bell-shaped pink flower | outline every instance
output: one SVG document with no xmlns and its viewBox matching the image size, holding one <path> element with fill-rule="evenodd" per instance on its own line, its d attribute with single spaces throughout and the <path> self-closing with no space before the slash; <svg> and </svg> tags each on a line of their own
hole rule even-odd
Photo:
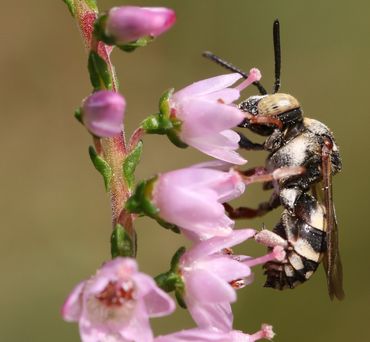
<svg viewBox="0 0 370 342">
<path fill-rule="evenodd" d="M 151 7 L 121 6 L 123 7 L 113 7 L 108 13 L 105 29 L 105 34 L 109 37 L 113 38 L 117 45 L 124 44 L 138 40 L 140 38 L 149 36 L 152 37 L 156 37 L 169 29 L 176 22 L 176 16 L 174 11 L 170 9 L 162 7 Z"/>
<path fill-rule="evenodd" d="M 252 69 L 247 80 L 241 83 L 238 87 L 229 88 L 242 77 L 236 73 L 223 75 L 196 82 L 173 94 L 170 99 L 171 115 L 181 121 L 181 128 L 179 133 L 179 137 L 182 141 L 206 154 L 221 160 L 234 164 L 243 164 L 247 161 L 234 151 L 240 148 L 238 144 L 240 137 L 237 133 L 231 130 L 244 120 L 245 116 L 232 102 L 239 98 L 241 90 L 250 84 L 260 79 L 262 74 L 256 69 Z"/>
<path fill-rule="evenodd" d="M 211 329 L 207 329 L 197 328 L 185 330 L 170 334 L 156 337 L 154 342 L 254 342 L 262 339 L 266 339 L 270 340 L 274 337 L 274 333 L 270 325 L 262 324 L 261 330 L 251 335 L 250 334 L 246 334 L 241 331 L 233 330 L 225 332 Z"/>
<path fill-rule="evenodd" d="M 113 91 L 106 90 L 102 90 L 93 93 L 84 100 L 82 107 L 82 120 L 87 129 L 94 135 L 101 137 L 111 137 L 120 134 L 123 128 L 123 124 L 124 114 L 126 106 L 126 102 L 123 96 Z"/>
<path fill-rule="evenodd" d="M 65 320 L 79 322 L 80 334 L 83 342 L 97 342 L 106 341 L 125 342 L 129 341 L 142 342 L 150 342 L 154 339 L 149 322 L 149 317 L 160 317 L 172 313 L 175 308 L 174 302 L 167 294 L 157 287 L 153 279 L 147 275 L 138 272 L 137 265 L 134 259 L 119 257 L 104 264 L 93 277 L 77 285 L 67 299 L 62 309 L 62 315 Z"/>
<path fill-rule="evenodd" d="M 215 237 L 196 244 L 189 250 L 182 255 L 180 259 L 179 268 L 185 287 L 184 294 L 184 300 L 191 315 L 194 320 L 200 328 L 224 331 L 231 331 L 233 319 L 230 303 L 235 302 L 236 296 L 234 282 L 250 276 L 251 271 L 249 266 L 241 262 L 225 252 L 225 250 L 246 240 L 254 236 L 256 232 L 251 229 L 233 230 L 228 236 L 222 237 Z"/>
<path fill-rule="evenodd" d="M 232 169 L 227 172 L 201 167 L 193 167 L 173 171 L 161 174 L 156 181 L 152 196 L 152 202 L 159 211 L 158 214 L 162 219 L 176 225 L 181 229 L 190 231 L 201 239 L 206 239 L 215 236 L 222 236 L 230 234 L 234 225 L 234 221 L 229 218 L 226 214 L 222 203 L 228 201 L 241 195 L 244 191 L 245 187 L 241 175 Z"/>
</svg>

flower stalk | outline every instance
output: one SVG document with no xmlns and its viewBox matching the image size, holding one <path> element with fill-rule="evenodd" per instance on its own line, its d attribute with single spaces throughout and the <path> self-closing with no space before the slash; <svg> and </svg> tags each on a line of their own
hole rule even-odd
<svg viewBox="0 0 370 342">
<path fill-rule="evenodd" d="M 109 187 L 112 215 L 112 226 L 113 228 L 118 224 L 122 225 L 133 241 L 133 246 L 135 246 L 135 234 L 133 226 L 133 216 L 124 211 L 124 204 L 131 193 L 129 185 L 125 182 L 123 168 L 124 161 L 127 156 L 127 152 L 124 129 L 122 132 L 116 136 L 107 138 L 94 138 L 94 145 L 97 152 L 106 162 L 110 166 L 111 172 L 111 177 Z M 74 16 L 81 33 L 85 47 L 90 54 L 95 53 L 106 63 L 108 72 L 111 80 L 111 90 L 118 91 L 118 81 L 112 64 L 110 58 L 112 47 L 106 45 L 96 39 L 93 32 L 94 28 L 94 23 L 98 15 L 97 9 L 92 6 L 89 1 L 83 0 L 74 0 L 70 3 L 73 8 Z M 104 91 L 104 83 L 100 89 Z"/>
</svg>

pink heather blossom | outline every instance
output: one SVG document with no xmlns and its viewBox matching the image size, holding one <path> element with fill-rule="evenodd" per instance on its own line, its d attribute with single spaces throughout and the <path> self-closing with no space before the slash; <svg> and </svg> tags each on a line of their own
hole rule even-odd
<svg viewBox="0 0 370 342">
<path fill-rule="evenodd" d="M 187 330 L 180 331 L 172 334 L 161 336 L 159 336 L 153 341 L 158 342 L 254 342 L 262 339 L 266 339 L 271 340 L 275 335 L 273 331 L 271 326 L 265 324 L 261 326 L 261 330 L 252 335 L 246 334 L 240 331 L 235 330 L 227 331 L 227 332 L 215 330 L 207 329 L 196 328 Z"/>
<path fill-rule="evenodd" d="M 215 236 L 222 236 L 230 234 L 234 225 L 234 221 L 229 218 L 226 214 L 222 203 L 228 201 L 241 195 L 244 191 L 245 187 L 242 178 L 237 172 L 232 169 L 228 172 L 221 171 L 208 168 L 196 167 L 192 167 L 169 172 L 159 175 L 154 188 L 152 196 L 153 203 L 159 210 L 159 216 L 166 221 L 176 225 L 183 230 L 188 230 L 197 236 L 201 239 L 206 239 Z"/>
<path fill-rule="evenodd" d="M 77 285 L 67 299 L 62 309 L 63 318 L 67 321 L 79 322 L 80 334 L 83 342 L 100 342 L 104 341 L 121 342 L 149 342 L 153 340 L 153 336 L 149 323 L 149 317 L 159 317 L 167 315 L 173 312 L 175 308 L 175 304 L 167 294 L 157 287 L 153 279 L 145 274 L 138 272 L 137 265 L 134 259 L 119 257 L 104 264 L 93 277 Z"/>
<path fill-rule="evenodd" d="M 105 29 L 106 35 L 113 38 L 118 45 L 127 43 L 138 40 L 140 38 L 149 36 L 156 37 L 169 29 L 176 22 L 176 16 L 174 11 L 170 9 L 162 7 L 151 7 L 121 6 L 123 7 L 114 7 L 109 11 Z"/>
<path fill-rule="evenodd" d="M 121 133 L 123 126 L 124 113 L 126 105 L 125 99 L 119 94 L 115 92 L 107 90 L 102 90 L 93 93 L 84 100 L 82 107 L 82 120 L 87 129 L 93 134 L 99 137 L 110 137 L 115 136 Z"/>
<path fill-rule="evenodd" d="M 241 262 L 223 251 L 254 236 L 255 232 L 253 229 L 233 230 L 228 236 L 222 237 L 216 237 L 197 243 L 180 257 L 179 269 L 185 286 L 184 299 L 190 314 L 200 328 L 224 331 L 228 331 L 232 330 L 233 317 L 230 304 L 236 301 L 236 295 L 235 288 L 232 286 L 235 281 L 239 281 L 251 275 L 250 267 L 246 264 Z"/>
<path fill-rule="evenodd" d="M 240 137 L 237 133 L 231 130 L 244 120 L 245 116 L 232 102 L 238 99 L 240 95 L 240 91 L 250 84 L 261 78 L 260 72 L 256 69 L 252 69 L 247 80 L 243 81 L 237 88 L 228 88 L 242 77 L 236 73 L 223 75 L 207 79 L 194 83 L 175 93 L 170 97 L 171 114 L 182 122 L 179 138 L 184 142 L 208 155 L 233 164 L 243 164 L 247 161 L 234 151 L 240 148 L 238 144 Z"/>
</svg>

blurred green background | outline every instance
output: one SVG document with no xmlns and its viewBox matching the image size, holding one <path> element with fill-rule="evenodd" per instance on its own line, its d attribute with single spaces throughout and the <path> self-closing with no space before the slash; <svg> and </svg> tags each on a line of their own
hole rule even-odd
<svg viewBox="0 0 370 342">
<path fill-rule="evenodd" d="M 255 283 L 238 292 L 239 300 L 235 306 L 235 328 L 254 333 L 263 321 L 272 324 L 277 334 L 275 341 L 369 341 L 370 307 L 369 216 L 369 128 L 370 36 L 369 1 L 267 1 L 227 0 L 147 1 L 130 1 L 130 5 L 167 6 L 176 9 L 178 21 L 174 28 L 151 45 L 132 54 L 115 51 L 113 57 L 121 83 L 121 89 L 128 101 L 126 128 L 130 133 L 144 117 L 156 111 L 158 99 L 162 91 L 170 87 L 180 88 L 194 81 L 223 73 L 222 69 L 200 57 L 202 50 L 211 50 L 246 70 L 255 65 L 263 71 L 263 84 L 270 89 L 273 83 L 272 21 L 276 18 L 281 20 L 282 52 L 282 91 L 290 93 L 299 99 L 307 116 L 323 121 L 333 130 L 340 146 L 344 165 L 343 172 L 334 178 L 336 207 L 340 224 L 341 252 L 344 265 L 346 298 L 342 303 L 330 302 L 327 294 L 324 273 L 321 268 L 309 282 L 293 291 L 279 292 L 262 288 L 263 276 L 260 268 L 255 268 Z M 1 95 L 1 225 L 0 264 L 2 275 L 0 298 L 0 341 L 79 341 L 77 326 L 62 321 L 59 311 L 65 298 L 76 283 L 94 273 L 102 261 L 109 258 L 110 213 L 109 200 L 103 189 L 102 181 L 90 163 L 87 151 L 91 138 L 73 117 L 73 111 L 90 91 L 86 66 L 86 56 L 75 24 L 62 1 L 21 1 L 2 1 L 2 51 L 0 55 Z M 138 257 L 141 269 L 154 275 L 166 269 L 171 255 L 183 243 L 183 239 L 160 228 L 151 220 L 141 219 L 137 221 L 140 248 Z M 138 178 L 148 177 L 157 172 L 183 167 L 208 158 L 193 150 L 178 150 L 162 136 L 145 137 L 143 161 L 138 170 Z M 194 326 L 186 312 L 179 308 L 173 317 L 153 320 L 153 325 L 159 334 Z M 268 196 L 257 186 L 251 186 L 238 204 L 253 206 Z M 261 227 L 264 222 L 270 229 L 277 222 L 281 209 L 262 219 L 239 223 L 240 227 Z M 263 164 L 265 153 L 244 153 L 251 167 Z M 264 248 L 248 243 L 239 250 L 257 257 L 265 252 Z M 106 9 L 123 2 L 99 0 L 100 9 Z M 245 90 L 244 97 L 255 93 L 255 88 Z"/>
</svg>

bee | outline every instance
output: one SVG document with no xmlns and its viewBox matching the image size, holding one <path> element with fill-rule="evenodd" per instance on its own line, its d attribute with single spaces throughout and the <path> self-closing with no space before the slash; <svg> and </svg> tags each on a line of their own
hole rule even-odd
<svg viewBox="0 0 370 342">
<path fill-rule="evenodd" d="M 260 204 L 257 209 L 242 207 L 233 209 L 229 204 L 224 204 L 230 218 L 251 218 L 263 215 L 281 205 L 284 209 L 280 220 L 272 231 L 265 229 L 256 234 L 256 240 L 271 249 L 276 246 L 285 248 L 286 256 L 283 261 L 270 261 L 263 265 L 267 278 L 265 286 L 281 290 L 295 287 L 309 279 L 322 261 L 326 272 L 328 289 L 330 298 L 344 299 L 342 267 L 339 251 L 337 222 L 333 200 L 332 187 L 332 176 L 341 170 L 342 166 L 340 155 L 332 133 L 327 126 L 317 120 L 304 117 L 300 102 L 290 94 L 279 93 L 281 64 L 280 29 L 279 21 L 275 20 L 273 26 L 273 34 L 275 65 L 275 80 L 272 94 L 268 94 L 264 87 L 258 82 L 252 83 L 258 88 L 260 95 L 252 96 L 239 104 L 239 108 L 245 113 L 246 119 L 239 125 L 267 138 L 262 144 L 252 142 L 244 135 L 240 133 L 240 147 L 249 150 L 264 150 L 269 153 L 264 167 L 259 167 L 243 172 L 247 175 L 266 174 L 280 168 L 303 167 L 305 171 L 301 175 L 288 176 L 277 180 L 264 182 L 263 189 L 274 189 L 269 201 Z M 246 73 L 210 52 L 204 52 L 204 56 L 230 70 L 240 74 L 245 78 L 249 77 Z"/>
</svg>

